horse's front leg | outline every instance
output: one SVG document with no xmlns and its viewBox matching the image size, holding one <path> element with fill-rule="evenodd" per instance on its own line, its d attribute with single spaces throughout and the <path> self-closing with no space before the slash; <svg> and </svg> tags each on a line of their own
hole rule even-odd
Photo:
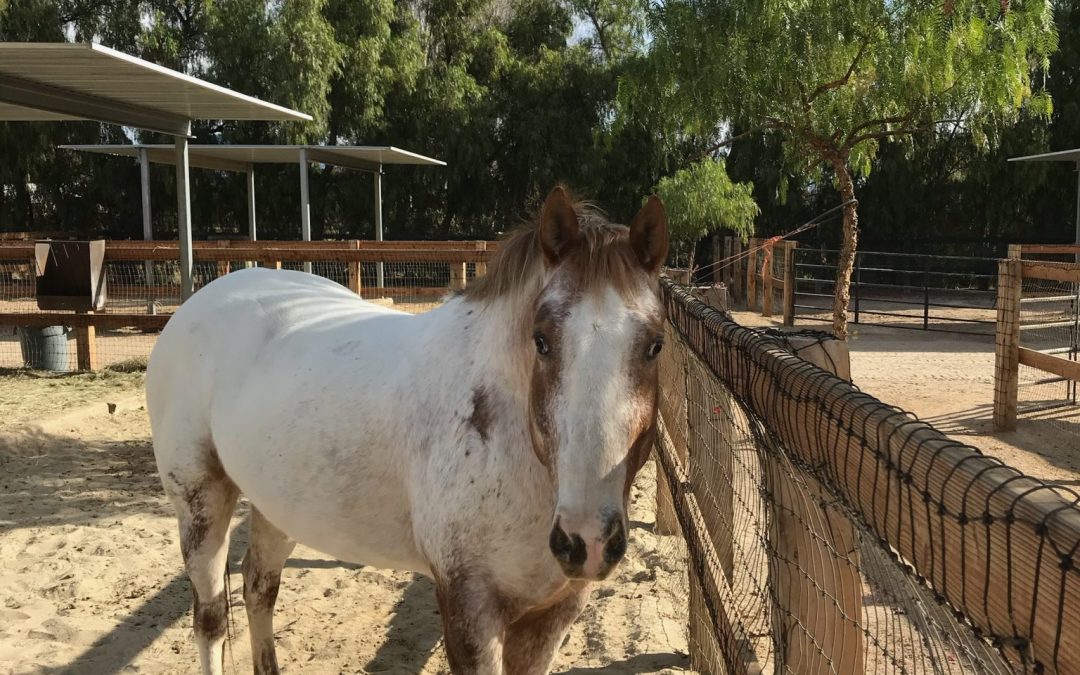
<svg viewBox="0 0 1080 675">
<path fill-rule="evenodd" d="M 539 609 L 531 610 L 508 626 L 505 637 L 504 652 L 505 675 L 545 675 L 549 672 L 557 651 L 571 626 L 582 610 L 589 596 L 589 584 L 585 582 L 572 582 L 554 603 Z"/>
<path fill-rule="evenodd" d="M 452 673 L 456 675 L 503 675 L 503 635 L 506 628 L 505 603 L 499 596 L 495 588 L 480 575 L 466 572 L 453 572 L 436 575 L 436 593 L 443 626 L 445 648 Z"/>
</svg>

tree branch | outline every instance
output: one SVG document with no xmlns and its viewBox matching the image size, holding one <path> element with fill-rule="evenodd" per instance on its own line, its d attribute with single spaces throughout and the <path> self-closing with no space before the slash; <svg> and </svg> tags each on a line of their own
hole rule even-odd
<svg viewBox="0 0 1080 675">
<path fill-rule="evenodd" d="M 758 126 L 744 132 L 728 138 L 711 146 L 702 152 L 699 159 L 703 159 L 706 157 L 711 155 L 721 149 L 729 146 L 736 142 L 761 130 L 764 127 Z"/>
<path fill-rule="evenodd" d="M 861 45 L 858 51 L 844 76 L 838 79 L 822 84 L 815 89 L 805 101 L 807 107 L 820 96 L 829 91 L 844 86 L 849 83 L 860 60 L 868 46 L 870 40 L 865 40 Z"/>
<path fill-rule="evenodd" d="M 853 147 L 855 143 L 852 139 L 857 138 L 859 132 L 870 127 L 893 124 L 906 124 L 910 122 L 912 115 L 910 112 L 908 115 L 887 117 L 867 121 L 854 127 L 848 134 L 843 145 L 846 147 Z"/>
<path fill-rule="evenodd" d="M 864 141 L 882 139 L 902 135 L 910 135 L 929 130 L 938 125 L 960 121 L 959 120 L 938 120 L 919 127 L 907 127 L 864 134 L 851 138 L 845 146 L 851 148 Z"/>
<path fill-rule="evenodd" d="M 699 157 L 699 160 L 709 156 L 721 149 L 727 147 L 740 140 L 760 131 L 770 129 L 791 129 L 790 125 L 785 125 L 781 121 L 770 118 L 769 120 L 746 131 L 730 137 L 711 146 L 704 150 Z"/>
</svg>

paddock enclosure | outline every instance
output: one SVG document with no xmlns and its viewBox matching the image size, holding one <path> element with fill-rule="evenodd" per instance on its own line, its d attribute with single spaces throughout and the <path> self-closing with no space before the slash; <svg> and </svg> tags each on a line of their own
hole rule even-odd
<svg viewBox="0 0 1080 675">
<path fill-rule="evenodd" d="M 1080 673 L 1080 498 L 1071 489 L 1030 478 L 795 355 L 789 339 L 743 326 L 667 279 L 661 288 L 668 314 L 667 341 L 661 356 L 661 407 L 656 454 L 634 485 L 630 552 L 615 582 L 597 585 L 592 601 L 561 650 L 555 673 Z M 137 394 L 111 412 L 6 428 L 0 419 L 0 468 L 6 475 L 0 518 L 0 672 L 175 672 L 194 663 L 187 581 L 180 567 L 172 514 L 156 480 L 142 403 Z M 282 666 L 297 672 L 447 673 L 430 585 L 420 577 L 339 564 L 300 548 L 285 571 L 277 621 Z M 411 311 L 422 311 L 481 273 L 496 244 L 489 242 L 321 242 L 300 247 L 294 242 L 206 242 L 195 246 L 197 285 L 248 264 L 303 267 Z M 8 306 L 0 325 L 95 325 L 93 356 L 101 369 L 146 354 L 153 341 L 153 322 L 163 322 L 180 297 L 168 267 L 177 254 L 167 243 L 107 245 L 109 301 L 103 314 L 43 313 L 36 308 L 25 243 L 0 246 L 0 292 Z M 247 531 L 239 527 L 231 557 L 233 613 L 226 672 L 250 668 L 238 564 Z M 19 337 L 8 334 L 0 344 L 2 365 L 22 366 Z M 378 263 L 386 265 L 384 287 L 374 287 Z M 776 306 L 789 306 L 782 289 L 774 289 Z M 794 256 L 777 270 L 778 279 L 794 267 Z M 73 365 L 79 358 L 75 335 L 69 339 Z"/>
<path fill-rule="evenodd" d="M 74 369 L 90 370 L 133 359 L 145 359 L 153 345 L 153 337 L 180 303 L 179 247 L 172 241 L 109 241 L 105 243 L 104 265 L 107 299 L 103 312 L 80 314 L 39 311 L 35 291 L 34 244 L 26 242 L 0 242 L 0 367 L 23 367 L 41 343 L 26 339 L 27 328 L 56 327 L 54 332 L 65 330 L 67 358 L 59 359 Z M 424 311 L 437 305 L 446 293 L 465 287 L 469 280 L 486 271 L 486 262 L 498 247 L 497 242 L 321 241 L 317 242 L 224 240 L 195 242 L 193 279 L 197 289 L 228 272 L 253 265 L 309 271 L 343 284 L 366 299 L 391 305 L 408 312 Z"/>
</svg>

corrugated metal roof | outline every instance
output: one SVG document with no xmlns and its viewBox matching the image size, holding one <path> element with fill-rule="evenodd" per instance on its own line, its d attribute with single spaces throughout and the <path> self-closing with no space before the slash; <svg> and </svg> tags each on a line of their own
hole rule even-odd
<svg viewBox="0 0 1080 675">
<path fill-rule="evenodd" d="M 0 45 L 0 121 L 29 121 L 89 119 L 174 133 L 175 121 L 201 119 L 297 121 L 312 120 L 309 115 L 248 96 L 97 44 L 79 43 L 28 43 L 4 42 Z M 162 124 L 152 125 L 159 118 Z"/>
<path fill-rule="evenodd" d="M 1019 157 L 1009 158 L 1008 162 L 1031 161 L 1038 161 L 1042 162 L 1057 161 L 1061 161 L 1080 162 L 1080 148 L 1076 149 Z"/>
<path fill-rule="evenodd" d="M 412 165 L 445 166 L 446 162 L 390 146 L 331 146 L 309 145 L 198 145 L 192 144 L 188 149 L 191 166 L 209 169 L 243 171 L 251 164 L 262 163 L 286 164 L 300 162 L 301 151 L 306 151 L 309 161 L 361 170 L 373 171 L 384 165 Z M 151 162 L 163 164 L 175 164 L 175 152 L 172 145 L 113 144 L 109 145 L 74 145 L 60 146 L 65 149 L 103 154 L 138 157 L 140 149 L 145 149 Z"/>
</svg>

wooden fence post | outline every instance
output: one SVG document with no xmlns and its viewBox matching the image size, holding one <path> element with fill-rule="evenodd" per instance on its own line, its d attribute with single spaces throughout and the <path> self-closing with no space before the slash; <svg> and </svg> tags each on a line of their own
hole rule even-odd
<svg viewBox="0 0 1080 675">
<path fill-rule="evenodd" d="M 1018 258 L 999 260 L 997 315 L 995 338 L 995 364 L 993 425 L 995 431 L 1010 431 L 1016 429 L 1019 370 L 1020 304 L 1022 293 L 1022 261 Z"/>
<path fill-rule="evenodd" d="M 467 263 L 450 263 L 450 278 L 449 285 L 452 290 L 461 290 L 466 287 L 467 271 Z"/>
<path fill-rule="evenodd" d="M 475 276 L 478 277 L 486 275 L 487 271 L 487 261 L 479 261 L 475 263 Z M 476 243 L 478 251 L 487 251 L 487 241 L 477 241 Z"/>
<path fill-rule="evenodd" d="M 731 235 L 723 237 L 722 259 L 724 262 L 717 267 L 721 267 L 721 282 L 725 284 L 729 290 L 729 295 L 731 294 L 733 285 L 732 280 L 732 271 L 730 263 L 733 245 Z"/>
<path fill-rule="evenodd" d="M 783 325 L 789 327 L 794 326 L 795 312 L 796 278 L 795 258 L 797 242 L 787 241 L 784 248 L 784 263 L 783 270 L 784 274 L 783 289 Z"/>
<path fill-rule="evenodd" d="M 348 288 L 358 295 L 360 295 L 362 290 L 361 273 L 361 263 L 358 261 L 350 261 L 347 263 L 348 275 Z M 348 247 L 352 250 L 360 250 L 360 240 L 349 240 Z"/>
<path fill-rule="evenodd" d="M 88 323 L 86 326 L 78 326 L 74 329 L 76 344 L 77 368 L 81 371 L 97 371 L 99 364 L 96 347 L 96 330 L 93 324 Z"/>
<path fill-rule="evenodd" d="M 763 298 L 762 307 L 762 316 L 767 317 L 771 317 L 773 313 L 774 287 L 774 270 L 776 261 L 774 256 L 776 251 L 775 245 L 770 245 L 763 254 L 763 266 L 760 272 L 762 279 Z"/>
<path fill-rule="evenodd" d="M 859 567 L 858 541 L 852 523 L 834 504 L 827 491 L 810 475 L 797 468 L 781 453 L 765 452 L 767 466 L 765 472 L 774 503 L 770 527 L 771 548 L 770 573 L 775 588 L 773 625 L 778 671 L 812 674 L 864 672 L 864 636 L 861 628 L 863 587 Z"/>
<path fill-rule="evenodd" d="M 734 503 L 737 487 L 734 475 L 734 458 L 738 443 L 737 406 L 730 392 L 717 382 L 708 369 L 693 356 L 687 366 L 686 404 L 687 416 L 687 464 L 691 477 L 691 483 L 701 485 L 710 484 L 708 490 L 696 493 L 702 508 L 706 529 L 716 549 L 721 567 L 730 584 L 734 579 Z"/>
<path fill-rule="evenodd" d="M 747 311 L 756 311 L 757 303 L 756 272 L 758 239 L 752 237 L 748 243 L 748 247 L 751 252 L 746 258 L 746 305 Z"/>
<path fill-rule="evenodd" d="M 774 634 L 777 646 L 778 664 L 798 673 L 864 673 L 865 645 L 861 628 L 863 591 L 859 560 L 858 541 L 852 522 L 835 504 L 829 492 L 810 474 L 793 465 L 783 453 L 765 451 L 758 454 L 764 458 L 763 473 L 774 499 L 770 531 L 771 544 L 770 575 L 775 582 Z M 845 348 L 831 358 L 812 360 L 820 367 L 844 379 L 850 379 L 850 366 L 844 341 L 829 341 Z"/>
<path fill-rule="evenodd" d="M 688 351 L 669 325 L 667 346 L 660 354 L 660 368 L 662 383 L 659 412 L 663 419 L 674 453 L 687 463 L 687 401 L 686 374 Z M 676 535 L 682 533 L 675 511 L 673 491 L 657 463 L 657 482 L 655 532 L 661 535 Z"/>
<path fill-rule="evenodd" d="M 742 268 L 745 263 L 744 259 L 740 257 L 731 269 L 732 279 L 732 284 L 734 288 L 734 298 L 743 299 L 745 290 L 744 285 L 745 276 L 741 272 Z M 742 241 L 738 236 L 734 236 L 732 242 L 732 256 L 737 257 L 741 256 L 743 252 L 743 246 Z"/>
<path fill-rule="evenodd" d="M 712 238 L 712 279 L 714 284 L 720 284 L 724 282 L 724 270 L 721 262 L 725 257 L 726 239 L 717 234 Z"/>
</svg>

